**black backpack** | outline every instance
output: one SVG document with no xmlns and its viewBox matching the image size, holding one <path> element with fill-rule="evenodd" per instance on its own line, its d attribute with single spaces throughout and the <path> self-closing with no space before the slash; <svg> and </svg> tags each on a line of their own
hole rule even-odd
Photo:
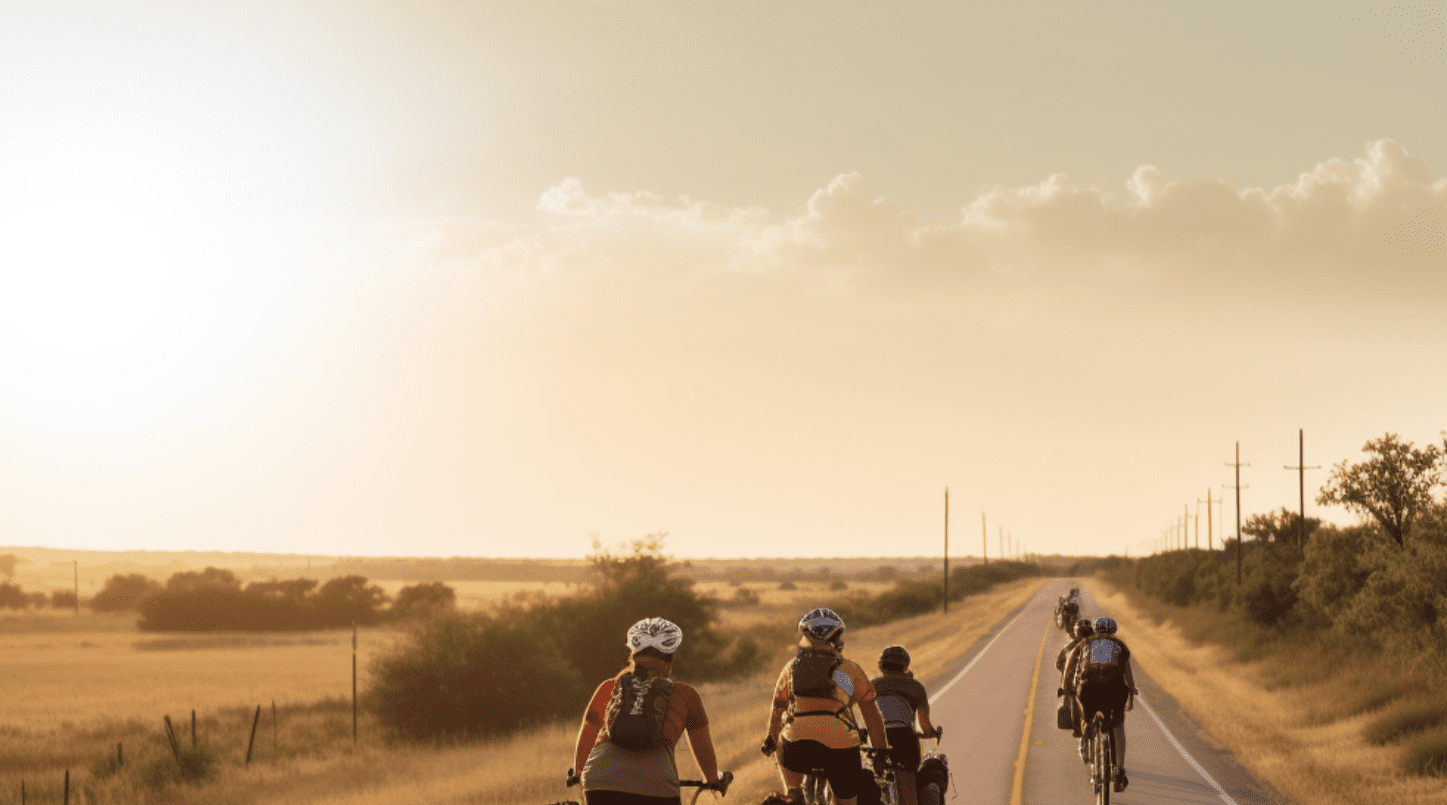
<svg viewBox="0 0 1447 805">
<path fill-rule="evenodd" d="M 833 651 L 804 648 L 800 647 L 797 651 L 791 670 L 792 690 L 794 696 L 804 696 L 816 698 L 832 698 L 837 685 L 834 679 L 834 672 L 842 662 L 842 657 Z"/>
<path fill-rule="evenodd" d="M 1078 668 L 1077 677 L 1081 685 L 1124 685 L 1125 648 L 1119 641 L 1107 636 L 1097 636 L 1091 638 L 1078 649 L 1080 656 L 1077 662 Z"/>
<path fill-rule="evenodd" d="M 609 741 L 622 748 L 637 751 L 646 751 L 661 748 L 665 745 L 663 729 L 674 685 L 673 681 L 663 677 L 647 678 L 646 673 L 639 675 L 626 671 L 618 677 L 605 717 Z"/>
</svg>

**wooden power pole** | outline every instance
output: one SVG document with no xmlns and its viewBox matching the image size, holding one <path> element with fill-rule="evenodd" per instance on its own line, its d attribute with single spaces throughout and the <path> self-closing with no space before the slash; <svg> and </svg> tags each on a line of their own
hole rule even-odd
<svg viewBox="0 0 1447 805">
<path fill-rule="evenodd" d="M 944 491 L 944 550 L 943 563 L 944 567 L 943 588 L 944 592 L 943 613 L 948 614 L 948 596 L 949 576 L 948 557 L 949 559 L 948 546 L 949 510 L 949 501 L 948 488 L 946 487 Z"/>
<path fill-rule="evenodd" d="M 1237 581 L 1238 587 L 1242 582 L 1242 555 L 1243 545 L 1241 531 L 1240 491 L 1243 487 L 1240 483 L 1240 467 L 1249 465 L 1240 463 L 1239 448 L 1239 442 L 1237 440 L 1235 450 L 1236 457 L 1234 463 L 1227 463 L 1226 466 L 1235 467 L 1235 485 L 1227 488 L 1235 489 L 1237 537 Z"/>
<path fill-rule="evenodd" d="M 1286 466 L 1285 469 L 1292 470 L 1297 470 L 1299 474 L 1300 518 L 1297 531 L 1298 541 L 1298 550 L 1304 552 L 1305 525 L 1304 470 L 1309 469 L 1320 469 L 1320 466 L 1304 466 L 1304 429 L 1299 429 L 1299 461 L 1297 466 Z"/>
</svg>

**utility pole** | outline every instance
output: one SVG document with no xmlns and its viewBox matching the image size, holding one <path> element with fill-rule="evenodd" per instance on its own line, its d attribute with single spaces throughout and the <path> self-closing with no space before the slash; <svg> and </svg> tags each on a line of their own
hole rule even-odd
<svg viewBox="0 0 1447 805">
<path fill-rule="evenodd" d="M 982 511 L 982 565 L 988 566 L 987 551 L 987 536 L 986 513 Z"/>
<path fill-rule="evenodd" d="M 949 572 L 948 563 L 949 503 L 948 488 L 946 487 L 944 491 L 944 576 L 943 583 L 944 597 L 943 610 L 944 614 L 948 614 L 948 592 Z"/>
<path fill-rule="evenodd" d="M 1006 550 L 1005 543 L 1005 539 L 1003 526 L 997 526 L 1000 550 L 1000 555 L 1003 560 L 1008 558 L 1009 556 Z"/>
<path fill-rule="evenodd" d="M 74 578 L 75 604 L 75 614 L 78 618 L 80 614 L 79 602 L 78 569 L 78 560 L 73 560 Z"/>
<path fill-rule="evenodd" d="M 1309 469 L 1320 469 L 1320 466 L 1304 466 L 1304 429 L 1299 429 L 1299 462 L 1297 466 L 1286 466 L 1285 469 L 1298 471 L 1299 475 L 1300 510 L 1300 518 L 1298 526 L 1298 550 L 1304 553 L 1305 523 L 1304 492 L 1304 470 Z"/>
<path fill-rule="evenodd" d="M 1214 551 L 1213 540 L 1213 520 L 1211 507 L 1213 503 L 1211 496 L 1212 489 L 1208 487 L 1208 498 L 1204 501 L 1197 500 L 1198 503 L 1204 502 L 1207 504 L 1208 520 L 1208 551 Z M 1217 505 L 1222 504 L 1224 500 L 1216 500 L 1213 502 Z"/>
<path fill-rule="evenodd" d="M 1194 519 L 1195 543 L 1195 548 L 1199 551 L 1199 501 L 1198 501 Z"/>
<path fill-rule="evenodd" d="M 1238 587 L 1242 582 L 1242 553 L 1243 547 L 1241 531 L 1240 490 L 1247 487 L 1242 487 L 1240 483 L 1240 467 L 1249 465 L 1240 463 L 1239 448 L 1239 442 L 1237 440 L 1235 450 L 1236 458 L 1234 463 L 1227 463 L 1226 466 L 1235 467 L 1235 485 L 1229 488 L 1235 489 L 1236 509 L 1237 541 L 1236 545 L 1237 551 L 1237 579 Z"/>
</svg>

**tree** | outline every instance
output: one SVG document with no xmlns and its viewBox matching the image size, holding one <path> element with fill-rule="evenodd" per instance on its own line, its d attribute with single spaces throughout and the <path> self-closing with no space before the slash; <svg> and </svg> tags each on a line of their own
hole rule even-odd
<svg viewBox="0 0 1447 805">
<path fill-rule="evenodd" d="M 1277 512 L 1253 515 L 1241 526 L 1242 533 L 1260 542 L 1282 544 L 1295 544 L 1302 519 L 1299 513 L 1290 511 L 1284 507 Z M 1305 532 L 1308 537 L 1321 526 L 1321 519 L 1308 517 L 1305 521 Z"/>
<path fill-rule="evenodd" d="M 139 573 L 126 575 L 116 574 L 109 578 L 101 590 L 94 597 L 91 602 L 92 610 L 99 612 L 138 609 L 143 601 L 159 593 L 163 589 L 160 583 Z"/>
<path fill-rule="evenodd" d="M 15 566 L 22 561 L 16 554 L 4 554 L 0 556 L 0 574 L 13 579 Z"/>
<path fill-rule="evenodd" d="M 1382 438 L 1368 441 L 1362 449 L 1371 458 L 1354 464 L 1343 461 L 1334 467 L 1327 484 L 1316 499 L 1319 505 L 1344 505 L 1349 510 L 1370 515 L 1399 547 L 1404 546 L 1413 524 L 1420 513 L 1433 504 L 1433 491 L 1443 483 L 1439 464 L 1444 452 L 1434 444 L 1420 450 L 1392 433 L 1387 433 Z"/>
<path fill-rule="evenodd" d="M 322 585 L 313 599 L 321 625 L 333 627 L 349 626 L 353 623 L 361 625 L 374 625 L 380 621 L 383 607 L 388 603 L 388 596 L 379 585 L 368 585 L 368 578 L 360 575 L 350 575 L 331 579 Z"/>
<path fill-rule="evenodd" d="M 456 593 L 453 588 L 440 581 L 433 581 L 406 586 L 399 590 L 390 610 L 390 614 L 394 619 L 401 620 L 438 617 L 453 612 L 456 604 Z"/>
</svg>

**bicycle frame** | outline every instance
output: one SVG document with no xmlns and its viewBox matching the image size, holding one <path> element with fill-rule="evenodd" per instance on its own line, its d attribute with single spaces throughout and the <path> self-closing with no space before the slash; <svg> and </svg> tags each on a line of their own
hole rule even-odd
<svg viewBox="0 0 1447 805">
<path fill-rule="evenodd" d="M 1090 746 L 1090 778 L 1097 805 L 1109 805 L 1117 770 L 1113 721 L 1098 711 L 1088 726 L 1087 738 Z"/>
</svg>

